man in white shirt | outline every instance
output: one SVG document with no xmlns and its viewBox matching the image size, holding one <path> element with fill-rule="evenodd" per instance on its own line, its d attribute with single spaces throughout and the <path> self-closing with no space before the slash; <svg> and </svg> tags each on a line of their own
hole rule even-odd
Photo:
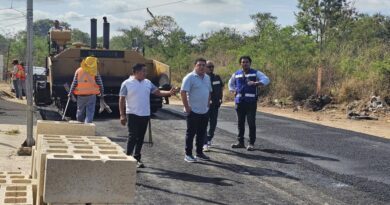
<svg viewBox="0 0 390 205">
<path fill-rule="evenodd" d="M 120 122 L 124 127 L 127 123 L 129 135 L 127 143 L 127 150 L 126 154 L 134 157 L 137 161 L 137 168 L 144 168 L 144 165 L 141 160 L 141 151 L 147 126 L 150 119 L 150 93 L 162 97 L 167 97 L 176 94 L 176 89 L 173 88 L 169 91 L 160 91 L 152 82 L 145 78 L 146 76 L 146 64 L 135 64 L 133 67 L 133 75 L 122 83 L 119 95 L 119 100 Z"/>
</svg>

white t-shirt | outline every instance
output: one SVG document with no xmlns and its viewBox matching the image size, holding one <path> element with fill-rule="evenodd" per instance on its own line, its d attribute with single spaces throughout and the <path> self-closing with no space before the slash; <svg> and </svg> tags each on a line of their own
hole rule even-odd
<svg viewBox="0 0 390 205">
<path fill-rule="evenodd" d="M 157 87 L 147 79 L 140 81 L 132 77 L 130 77 L 122 83 L 120 91 L 119 96 L 124 96 L 126 100 L 126 114 L 134 114 L 138 116 L 150 116 L 150 94 L 155 91 Z"/>
</svg>

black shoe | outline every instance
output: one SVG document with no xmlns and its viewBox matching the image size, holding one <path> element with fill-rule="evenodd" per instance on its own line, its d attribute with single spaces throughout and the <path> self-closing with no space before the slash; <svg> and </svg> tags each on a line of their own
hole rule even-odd
<svg viewBox="0 0 390 205">
<path fill-rule="evenodd" d="M 143 161 L 137 161 L 137 168 L 145 168 L 145 165 L 141 162 Z"/>
<path fill-rule="evenodd" d="M 197 159 L 204 161 L 210 161 L 210 157 L 207 156 L 203 153 L 199 154 L 197 154 L 196 156 L 196 160 Z"/>
<path fill-rule="evenodd" d="M 245 145 L 242 143 L 235 143 L 237 144 L 232 144 L 231 147 L 234 148 L 245 148 Z"/>
</svg>

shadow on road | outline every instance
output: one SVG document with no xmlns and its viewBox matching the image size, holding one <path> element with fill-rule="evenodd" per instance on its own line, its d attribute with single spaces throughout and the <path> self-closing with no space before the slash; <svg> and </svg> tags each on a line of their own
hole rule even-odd
<svg viewBox="0 0 390 205">
<path fill-rule="evenodd" d="M 230 164 L 225 163 L 217 161 L 210 161 L 206 163 L 200 162 L 200 164 L 201 164 L 209 166 L 213 166 L 229 171 L 239 174 L 255 176 L 279 177 L 281 177 L 293 180 L 299 181 L 300 179 L 283 172 L 275 170 L 263 168 L 253 167 L 244 165 Z"/>
<path fill-rule="evenodd" d="M 158 191 L 164 192 L 170 194 L 178 195 L 182 196 L 187 197 L 201 201 L 214 204 L 223 205 L 228 205 L 225 203 L 223 203 L 215 201 L 208 199 L 207 199 L 192 195 L 192 194 L 179 193 L 175 191 L 175 192 L 165 189 L 164 189 L 157 187 L 152 186 L 139 183 L 136 183 L 137 186 L 140 186 L 151 189 Z"/>
<path fill-rule="evenodd" d="M 222 148 L 218 147 L 213 147 L 212 151 L 218 153 L 229 155 L 236 156 L 248 159 L 265 161 L 281 163 L 288 164 L 296 164 L 283 158 L 271 157 L 263 156 L 252 154 L 248 154 L 236 151 L 229 149 Z M 222 150 L 220 151 L 215 151 L 217 150 Z M 256 152 L 251 152 L 251 153 L 255 153 Z M 254 150 L 256 151 L 258 149 Z M 224 152 L 221 152 L 222 151 Z"/>
<path fill-rule="evenodd" d="M 260 149 L 260 151 L 273 154 L 278 153 L 276 154 L 289 155 L 300 157 L 308 157 L 319 160 L 335 161 L 339 161 L 340 160 L 328 157 L 313 155 L 305 153 L 290 151 L 281 150 L 269 149 Z"/>
<path fill-rule="evenodd" d="M 232 186 L 234 185 L 230 183 L 226 183 L 228 182 L 241 183 L 236 181 L 225 178 L 219 177 L 208 177 L 197 175 L 187 173 L 183 172 L 179 172 L 168 170 L 158 168 L 148 167 L 150 169 L 156 171 L 151 172 L 141 171 L 140 169 L 139 173 L 147 173 L 157 175 L 162 178 L 164 178 L 180 180 L 191 182 L 203 183 L 207 183 L 214 184 L 220 186 Z"/>
</svg>

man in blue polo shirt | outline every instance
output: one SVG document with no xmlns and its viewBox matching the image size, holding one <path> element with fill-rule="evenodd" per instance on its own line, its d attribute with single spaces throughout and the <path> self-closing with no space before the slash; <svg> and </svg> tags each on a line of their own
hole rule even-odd
<svg viewBox="0 0 390 205">
<path fill-rule="evenodd" d="M 195 66 L 193 72 L 189 73 L 184 77 L 181 88 L 181 97 L 184 107 L 184 111 L 187 116 L 187 124 L 185 148 L 185 156 L 184 160 L 187 162 L 196 162 L 197 159 L 204 160 L 210 160 L 210 158 L 203 153 L 203 147 L 205 134 L 208 122 L 208 112 L 210 101 L 210 94 L 212 90 L 211 84 L 209 76 L 205 74 L 206 59 L 201 58 L 197 58 L 194 63 Z M 193 140 L 196 134 L 196 159 L 192 154 L 193 144 Z"/>
</svg>

